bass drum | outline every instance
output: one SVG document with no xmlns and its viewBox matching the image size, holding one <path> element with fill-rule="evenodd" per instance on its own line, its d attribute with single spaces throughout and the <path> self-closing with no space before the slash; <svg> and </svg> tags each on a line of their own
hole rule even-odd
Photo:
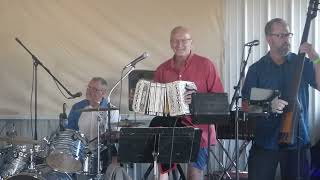
<svg viewBox="0 0 320 180">
<path fill-rule="evenodd" d="M 45 165 L 40 165 L 36 167 L 36 170 L 28 170 L 24 172 L 22 172 L 16 175 L 15 175 L 5 179 L 7 180 L 72 180 L 72 178 L 69 174 L 65 173 L 58 172 L 51 170 L 53 169 Z"/>
</svg>

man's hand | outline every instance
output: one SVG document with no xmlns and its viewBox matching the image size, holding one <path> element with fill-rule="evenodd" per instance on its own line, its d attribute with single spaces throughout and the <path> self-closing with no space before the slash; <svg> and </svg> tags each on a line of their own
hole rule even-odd
<svg viewBox="0 0 320 180">
<path fill-rule="evenodd" d="M 301 51 L 299 52 L 306 53 L 311 60 L 314 60 L 319 58 L 319 57 L 318 53 L 317 53 L 312 45 L 313 44 L 307 43 L 309 42 L 305 42 L 302 44 L 301 45 L 299 49 Z"/>
<path fill-rule="evenodd" d="M 187 104 L 191 104 L 192 98 L 191 96 L 192 94 L 197 92 L 197 87 L 193 84 L 186 84 L 186 88 L 185 86 L 186 91 L 184 95 L 185 103 Z"/>
<path fill-rule="evenodd" d="M 278 98 L 277 96 L 276 98 L 274 98 L 271 102 L 271 108 L 273 113 L 277 113 L 279 114 L 283 113 L 283 109 L 284 109 L 287 104 L 288 106 L 288 102 Z"/>
</svg>

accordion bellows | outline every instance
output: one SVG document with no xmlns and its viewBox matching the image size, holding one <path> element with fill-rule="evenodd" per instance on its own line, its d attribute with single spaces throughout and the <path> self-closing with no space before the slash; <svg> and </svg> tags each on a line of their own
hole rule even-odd
<svg viewBox="0 0 320 180">
<path fill-rule="evenodd" d="M 135 92 L 133 99 L 132 108 L 134 112 L 143 114 L 160 116 L 164 115 L 177 116 L 181 115 L 190 114 L 189 105 L 185 103 L 184 96 L 186 89 L 186 85 L 195 87 L 195 84 L 193 82 L 185 81 L 176 81 L 169 83 L 159 83 L 148 81 L 141 78 L 136 85 Z"/>
</svg>

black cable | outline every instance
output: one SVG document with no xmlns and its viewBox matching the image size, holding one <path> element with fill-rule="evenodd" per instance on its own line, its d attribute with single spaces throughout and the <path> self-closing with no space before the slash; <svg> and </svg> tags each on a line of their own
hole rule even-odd
<svg viewBox="0 0 320 180">
<path fill-rule="evenodd" d="M 190 163 L 191 159 L 193 152 L 193 147 L 195 136 L 195 130 L 193 131 L 192 140 L 191 147 L 189 159 L 188 161 L 189 161 Z"/>
<path fill-rule="evenodd" d="M 52 78 L 54 82 L 56 85 L 56 86 L 62 95 L 67 99 L 69 99 L 62 91 L 60 88 L 60 87 L 57 82 L 54 78 Z"/>
<path fill-rule="evenodd" d="M 175 118 L 175 122 L 172 130 L 172 137 L 171 144 L 170 157 L 169 162 L 169 166 L 170 168 L 172 164 L 172 160 L 173 146 L 175 133 L 175 129 L 178 118 Z M 160 140 L 159 143 L 160 145 Z"/>
</svg>

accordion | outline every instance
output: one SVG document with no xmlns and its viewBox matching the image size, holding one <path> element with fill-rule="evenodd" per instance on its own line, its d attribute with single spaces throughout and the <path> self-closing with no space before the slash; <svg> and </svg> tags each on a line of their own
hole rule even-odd
<svg viewBox="0 0 320 180">
<path fill-rule="evenodd" d="M 193 82 L 185 81 L 176 81 L 169 83 L 161 83 L 153 82 L 142 79 L 140 79 L 136 85 L 135 92 L 133 99 L 132 108 L 134 112 L 139 113 L 150 115 L 161 116 L 168 115 L 173 116 L 177 116 L 181 115 L 190 114 L 189 105 L 185 103 L 184 96 L 186 91 L 186 87 L 197 87 Z"/>
</svg>

